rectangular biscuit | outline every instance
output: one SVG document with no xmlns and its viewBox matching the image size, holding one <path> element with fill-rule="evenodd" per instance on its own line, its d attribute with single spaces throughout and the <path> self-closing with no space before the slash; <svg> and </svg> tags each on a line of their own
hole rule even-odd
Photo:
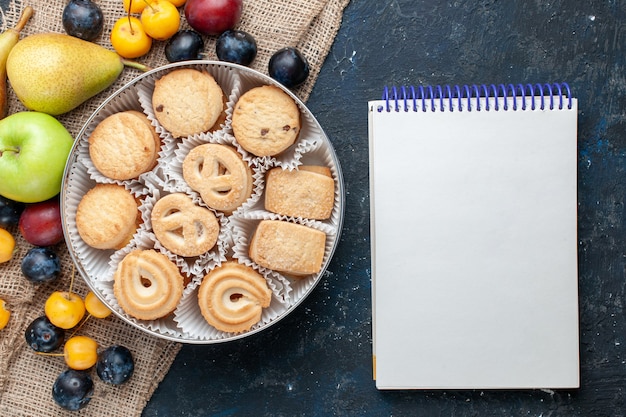
<svg viewBox="0 0 626 417">
<path fill-rule="evenodd" d="M 303 225 L 277 220 L 263 220 L 259 224 L 251 240 L 249 248 L 249 255 L 252 260 L 259 265 L 273 270 L 295 276 L 303 276 L 319 272 L 321 268 L 325 251 L 326 236 L 324 232 Z"/>
<path fill-rule="evenodd" d="M 320 220 L 329 219 L 334 206 L 335 194 L 335 184 L 328 167 L 320 166 L 303 166 L 296 170 L 285 170 L 279 167 L 269 171 L 266 176 L 265 207 L 268 211 L 283 215 Z"/>
</svg>

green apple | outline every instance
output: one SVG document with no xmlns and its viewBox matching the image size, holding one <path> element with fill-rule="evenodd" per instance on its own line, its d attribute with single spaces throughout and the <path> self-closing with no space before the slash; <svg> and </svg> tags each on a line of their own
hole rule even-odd
<svg viewBox="0 0 626 417">
<path fill-rule="evenodd" d="M 73 144 L 73 138 L 63 125 L 54 117 L 44 113 L 32 111 L 21 111 L 0 120 L 0 195 L 15 201 L 26 203 L 40 202 L 52 198 L 60 192 L 62 180 L 67 159 Z"/>
</svg>

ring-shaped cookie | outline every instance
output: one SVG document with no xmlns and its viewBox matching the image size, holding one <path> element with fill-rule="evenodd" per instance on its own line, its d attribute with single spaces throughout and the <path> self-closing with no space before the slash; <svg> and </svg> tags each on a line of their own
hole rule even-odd
<svg viewBox="0 0 626 417">
<path fill-rule="evenodd" d="M 203 144 L 192 149 L 183 161 L 183 175 L 184 179 L 192 189 L 200 193 L 201 198 L 209 207 L 229 214 L 246 201 L 251 195 L 253 187 L 252 172 L 249 166 L 233 148 L 225 145 L 217 144 Z"/>
<path fill-rule="evenodd" d="M 182 193 L 174 193 L 165 196 L 156 202 L 151 213 L 152 228 L 156 237 L 163 246 L 175 254 L 185 257 L 193 257 L 198 256 L 210 250 L 217 242 L 220 229 L 219 223 L 214 213 L 209 209 L 195 205 L 189 197 Z"/>
<path fill-rule="evenodd" d="M 184 285 L 184 280 L 177 267 L 164 255 L 152 249 L 148 250 L 135 250 L 126 255 L 119 264 L 114 276 L 114 294 L 120 306 L 127 314 L 138 319 L 147 320 L 154 320 L 165 316 L 174 310 L 181 298 Z"/>
<path fill-rule="evenodd" d="M 203 279 L 198 292 L 198 301 L 201 312 L 206 321 L 218 330 L 235 333 L 249 330 L 252 326 L 260 320 L 262 315 L 262 310 L 270 305 L 272 292 L 267 285 L 265 278 L 252 268 L 230 260 L 208 273 Z"/>
</svg>

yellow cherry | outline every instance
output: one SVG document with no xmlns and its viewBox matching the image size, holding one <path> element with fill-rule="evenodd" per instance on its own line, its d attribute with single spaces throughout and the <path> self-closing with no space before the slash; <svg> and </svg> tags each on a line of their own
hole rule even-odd
<svg viewBox="0 0 626 417">
<path fill-rule="evenodd" d="M 186 1 L 187 0 L 169 0 L 173 5 L 177 7 L 181 7 L 185 5 Z"/>
<path fill-rule="evenodd" d="M 0 330 L 4 329 L 8 323 L 8 322 L 10 318 L 10 312 L 6 307 L 6 303 L 4 300 L 0 299 Z"/>
<path fill-rule="evenodd" d="M 69 338 L 64 345 L 64 358 L 67 365 L 71 368 L 77 370 L 85 370 L 90 368 L 96 364 L 98 356 L 97 351 L 98 345 L 96 341 L 87 336 L 80 335 Z"/>
<path fill-rule="evenodd" d="M 111 313 L 111 311 L 91 290 L 86 296 L 84 301 L 87 312 L 92 316 L 99 318 L 107 318 Z"/>
<path fill-rule="evenodd" d="M 170 38 L 178 31 L 180 24 L 180 13 L 174 4 L 167 0 L 151 0 L 141 14 L 141 23 L 148 36 L 154 39 L 162 41 Z"/>
<path fill-rule="evenodd" d="M 11 233 L 4 229 L 0 228 L 0 264 L 9 261 L 12 257 L 14 253 L 15 249 L 15 240 Z"/>
<path fill-rule="evenodd" d="M 74 327 L 81 321 L 85 314 L 86 310 L 84 302 L 81 297 L 74 293 L 68 292 L 55 291 L 47 299 L 44 306 L 44 312 L 52 324 L 63 329 L 70 329 Z"/>
<path fill-rule="evenodd" d="M 111 43 L 116 52 L 122 57 L 131 59 L 140 57 L 146 54 L 150 51 L 152 44 L 152 38 L 148 36 L 138 18 L 131 16 L 127 16 L 121 18 L 116 21 L 111 31 L 110 38 Z"/>
<path fill-rule="evenodd" d="M 130 0 L 123 0 L 123 6 L 124 10 L 128 13 L 129 12 L 132 14 L 140 14 L 147 5 L 147 4 L 146 0 L 132 0 L 132 4 Z"/>
</svg>

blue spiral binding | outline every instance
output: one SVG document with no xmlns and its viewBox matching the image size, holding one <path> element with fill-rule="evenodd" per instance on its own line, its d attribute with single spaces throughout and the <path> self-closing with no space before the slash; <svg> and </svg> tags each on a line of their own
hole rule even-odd
<svg viewBox="0 0 626 417">
<path fill-rule="evenodd" d="M 425 113 L 429 107 L 433 112 L 437 110 L 436 102 L 440 111 L 476 111 L 509 111 L 509 98 L 513 104 L 512 111 L 518 111 L 518 101 L 521 102 L 521 110 L 527 110 L 527 97 L 530 98 L 530 109 L 534 111 L 538 109 L 545 110 L 547 105 L 550 110 L 557 108 L 561 110 L 566 104 L 568 109 L 572 109 L 572 97 L 570 87 L 566 82 L 561 83 L 527 84 L 504 84 L 458 85 L 416 86 L 384 87 L 382 98 L 386 106 L 379 106 L 378 112 L 402 111 L 407 112 L 412 111 L 416 112 L 420 109 Z M 484 98 L 495 98 L 493 107 L 490 107 L 489 100 L 480 100 Z M 501 98 L 504 105 L 498 104 Z"/>
</svg>

